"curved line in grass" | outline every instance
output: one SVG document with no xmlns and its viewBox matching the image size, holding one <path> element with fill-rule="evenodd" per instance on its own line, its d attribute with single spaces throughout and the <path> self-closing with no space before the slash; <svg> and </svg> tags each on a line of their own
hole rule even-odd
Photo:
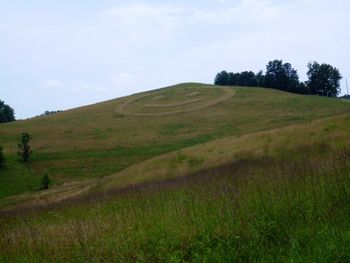
<svg viewBox="0 0 350 263">
<path fill-rule="evenodd" d="M 145 97 L 150 96 L 150 94 L 146 94 L 127 101 L 120 105 L 116 109 L 116 114 L 120 114 L 132 116 L 165 116 L 169 115 L 196 111 L 210 107 L 214 106 L 233 97 L 235 95 L 235 91 L 231 88 L 221 88 L 224 92 L 223 96 L 217 99 L 209 101 L 206 103 L 201 105 L 195 106 L 189 108 L 170 111 L 149 113 L 143 112 L 132 112 L 127 110 L 127 106 L 144 98 Z M 192 100 L 183 102 L 170 104 L 166 104 L 163 107 L 181 106 L 191 103 L 200 101 L 203 99 Z M 159 105 L 156 107 L 161 107 L 163 106 Z M 145 104 L 144 107 L 148 107 Z"/>
<path fill-rule="evenodd" d="M 157 108 L 162 108 L 181 106 L 194 103 L 197 102 L 199 102 L 203 100 L 204 99 L 191 99 L 193 100 L 189 100 L 182 102 L 175 103 L 163 104 L 147 104 L 142 107 Z"/>
</svg>

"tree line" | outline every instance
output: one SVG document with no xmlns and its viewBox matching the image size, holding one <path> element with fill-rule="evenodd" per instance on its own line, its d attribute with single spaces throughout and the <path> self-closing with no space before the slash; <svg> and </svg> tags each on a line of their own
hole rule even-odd
<svg viewBox="0 0 350 263">
<path fill-rule="evenodd" d="M 0 123 L 11 122 L 16 120 L 15 118 L 14 109 L 9 106 L 10 105 L 5 104 L 5 102 L 0 100 Z M 48 116 L 57 113 L 62 112 L 61 110 L 57 110 L 55 111 L 46 111 L 43 113 L 39 115 L 38 115 L 34 117 L 39 117 Z"/>
<path fill-rule="evenodd" d="M 216 74 L 214 85 L 241 86 L 264 87 L 302 94 L 308 94 L 332 97 L 336 97 L 340 92 L 340 81 L 342 77 L 338 69 L 328 64 L 320 64 L 315 61 L 307 65 L 308 69 L 307 74 L 308 80 L 304 82 L 300 82 L 297 70 L 294 69 L 290 63 L 283 63 L 283 60 L 275 60 L 267 62 L 265 75 L 262 70 L 255 74 L 253 71 L 245 71 L 237 73 L 222 71 Z"/>
</svg>

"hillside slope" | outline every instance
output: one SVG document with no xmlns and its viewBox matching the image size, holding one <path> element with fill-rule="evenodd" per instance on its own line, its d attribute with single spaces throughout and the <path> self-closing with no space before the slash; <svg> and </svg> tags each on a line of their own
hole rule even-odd
<svg viewBox="0 0 350 263">
<path fill-rule="evenodd" d="M 0 262 L 9 262 L 197 262 L 348 262 L 350 257 L 349 240 L 350 190 L 350 122 L 349 113 L 305 123 L 241 136 L 231 136 L 163 155 L 135 165 L 114 175 L 95 180 L 93 192 L 61 202 L 38 206 L 45 199 L 39 198 L 30 206 L 6 210 L 0 208 Z M 119 188 L 114 187 L 146 180 L 150 182 Z M 54 198 L 58 193 L 51 192 Z M 84 187 L 82 183 L 77 189 Z"/>
<path fill-rule="evenodd" d="M 350 103 L 339 100 L 312 96 L 305 96 L 267 89 L 257 88 L 225 88 L 195 83 L 186 83 L 79 108 L 44 117 L 0 125 L 0 144 L 4 147 L 7 158 L 7 166 L 1 173 L 0 198 L 34 190 L 38 187 L 40 178 L 44 172 L 48 173 L 54 184 L 69 189 L 82 180 L 115 174 L 128 167 L 160 155 L 225 137 L 242 135 L 275 129 L 294 124 L 307 123 L 317 119 L 350 112 Z M 16 146 L 22 132 L 29 132 L 33 138 L 31 142 L 33 154 L 29 170 L 18 161 Z M 202 161 L 194 158 L 191 165 L 195 166 Z"/>
</svg>

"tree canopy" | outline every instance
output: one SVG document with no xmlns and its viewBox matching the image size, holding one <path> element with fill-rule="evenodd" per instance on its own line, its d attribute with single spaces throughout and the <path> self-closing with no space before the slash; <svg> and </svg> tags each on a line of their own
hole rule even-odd
<svg viewBox="0 0 350 263">
<path fill-rule="evenodd" d="M 229 75 L 226 71 L 223 71 L 221 72 L 216 75 L 215 82 L 214 80 L 215 85 L 228 85 Z"/>
<path fill-rule="evenodd" d="M 0 100 L 0 123 L 7 122 L 15 121 L 14 110 L 8 105 L 4 103 L 5 102 Z"/>
<path fill-rule="evenodd" d="M 227 73 L 226 71 L 222 71 L 216 75 L 215 82 L 214 80 L 215 85 L 227 85 L 231 86 L 235 85 L 240 86 L 257 86 L 259 83 L 257 76 L 254 72 L 250 71 L 244 71 L 240 73 L 235 73 L 231 72 Z"/>
<path fill-rule="evenodd" d="M 299 77 L 296 70 L 292 67 L 290 63 L 284 63 L 280 60 L 269 61 L 266 67 L 266 73 L 265 77 L 264 86 L 270 88 L 283 90 L 293 92 L 298 92 L 299 86 Z"/>
<path fill-rule="evenodd" d="M 309 87 L 311 93 L 316 95 L 332 97 L 336 97 L 340 92 L 340 81 L 342 77 L 340 74 L 338 69 L 328 64 L 320 64 L 316 62 L 308 63 L 308 70 L 307 75 L 309 79 L 307 82 L 307 86 Z"/>
</svg>

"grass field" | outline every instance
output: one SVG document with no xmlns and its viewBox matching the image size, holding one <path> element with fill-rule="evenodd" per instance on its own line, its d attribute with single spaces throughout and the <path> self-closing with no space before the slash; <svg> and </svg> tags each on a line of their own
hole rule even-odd
<svg viewBox="0 0 350 263">
<path fill-rule="evenodd" d="M 30 173 L 21 176 L 11 168 L 4 177 L 12 177 L 8 184 L 6 179 L 0 186 L 0 198 L 35 190 L 37 187 L 34 182 L 39 180 L 43 173 L 47 172 L 55 185 L 68 185 L 89 178 L 97 178 L 114 174 L 136 164 L 160 155 L 228 136 L 238 136 L 299 123 L 306 123 L 316 119 L 348 112 L 350 105 L 346 102 L 321 97 L 296 95 L 268 89 L 250 88 L 235 88 L 233 97 L 229 97 L 217 104 L 206 106 L 209 102 L 225 97 L 225 89 L 209 85 L 190 83 L 166 88 L 79 108 L 45 117 L 0 125 L 0 142 L 12 166 L 22 166 L 15 163 L 18 141 L 22 132 L 29 132 L 33 138 L 31 142 L 33 153 Z M 136 113 L 142 109 L 155 113 L 161 111 L 156 107 L 141 107 L 152 103 L 156 105 L 172 105 L 170 108 L 166 107 L 165 112 L 172 112 L 179 108 L 188 112 L 161 116 L 137 116 L 118 113 L 119 106 L 127 104 L 126 110 Z M 175 103 L 199 99 L 198 105 L 188 104 L 179 106 Z M 199 110 L 192 109 L 200 106 Z"/>
<path fill-rule="evenodd" d="M 51 116 L 0 125 L 0 144 L 4 147 L 7 160 L 5 168 L 0 171 L 0 262 L 284 262 L 350 262 L 350 103 L 341 100 L 293 94 L 261 88 L 220 88 L 209 85 L 189 83 L 148 92 L 55 114 Z M 15 152 L 20 133 L 25 131 L 32 135 L 33 158 L 29 166 L 19 162 Z M 37 192 L 40 176 L 46 171 L 54 181 L 49 190 Z"/>
</svg>

